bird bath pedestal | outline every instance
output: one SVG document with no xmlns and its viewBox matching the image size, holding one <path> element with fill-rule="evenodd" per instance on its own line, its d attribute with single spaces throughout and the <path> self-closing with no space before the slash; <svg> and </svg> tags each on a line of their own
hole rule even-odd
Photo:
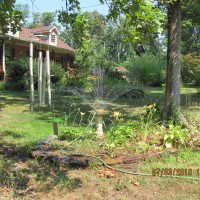
<svg viewBox="0 0 200 200">
<path fill-rule="evenodd" d="M 97 128 L 97 132 L 96 130 L 97 136 L 98 138 L 102 138 L 104 136 L 103 129 L 103 116 L 109 114 L 109 111 L 104 109 L 96 109 L 88 112 L 91 112 L 89 113 L 96 114 L 97 116 L 97 120 L 96 124 Z"/>
</svg>

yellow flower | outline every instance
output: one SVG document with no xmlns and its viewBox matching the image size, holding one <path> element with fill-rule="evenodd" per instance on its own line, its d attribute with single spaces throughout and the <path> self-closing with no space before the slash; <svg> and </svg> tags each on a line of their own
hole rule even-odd
<svg viewBox="0 0 200 200">
<path fill-rule="evenodd" d="M 116 120 L 120 122 L 123 121 L 123 118 L 118 118 L 122 115 L 121 114 L 120 112 L 113 112 L 113 114 L 109 116 L 111 117 L 109 118 L 114 118 Z"/>
<path fill-rule="evenodd" d="M 83 116 L 86 114 L 84 112 L 80 112 L 80 115 Z"/>
<path fill-rule="evenodd" d="M 116 119 L 117 118 L 122 115 L 121 114 L 120 112 L 114 112 L 113 115 Z"/>
<path fill-rule="evenodd" d="M 144 110 L 143 113 L 145 116 L 147 114 L 146 110 Z"/>
<path fill-rule="evenodd" d="M 154 104 L 152 104 L 146 107 L 147 109 L 151 109 L 155 107 L 156 106 L 155 102 Z"/>
<path fill-rule="evenodd" d="M 148 106 L 147 105 L 147 109 L 149 109 L 153 108 L 154 105 L 152 104 Z"/>
</svg>

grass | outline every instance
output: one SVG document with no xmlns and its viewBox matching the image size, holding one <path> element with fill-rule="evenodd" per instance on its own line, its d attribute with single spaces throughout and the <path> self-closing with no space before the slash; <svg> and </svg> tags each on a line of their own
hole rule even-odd
<svg viewBox="0 0 200 200">
<path fill-rule="evenodd" d="M 198 169 L 199 167 L 200 153 L 192 151 L 190 148 L 179 148 L 178 153 L 178 155 L 176 156 L 168 154 L 164 154 L 160 159 L 155 162 L 155 160 L 150 159 L 146 160 L 146 162 L 144 166 L 142 166 L 142 170 L 145 172 L 149 171 L 147 172 L 151 173 L 152 169 L 155 168 L 177 168 L 188 169 L 192 167 L 194 169 Z"/>
<path fill-rule="evenodd" d="M 5 91 L 0 93 L 0 123 L 0 199 L 4 200 L 9 199 L 73 199 L 164 199 L 198 199 L 200 187 L 198 181 L 194 181 L 181 179 L 174 179 L 155 177 L 150 177 L 134 176 L 117 173 L 115 178 L 109 179 L 98 176 L 98 169 L 106 170 L 97 163 L 90 168 L 84 170 L 53 166 L 52 164 L 29 158 L 30 147 L 42 139 L 53 134 L 53 121 L 57 121 L 59 126 L 59 131 L 61 131 L 65 122 L 65 114 L 76 108 L 80 108 L 81 111 L 86 113 L 91 109 L 80 99 L 73 96 L 54 96 L 53 108 L 44 107 L 40 109 L 35 104 L 33 113 L 29 113 L 29 99 L 28 92 L 21 92 Z M 177 155 L 173 155 L 167 154 L 157 159 L 148 159 L 144 162 L 115 166 L 129 171 L 133 171 L 151 173 L 152 168 L 164 168 L 168 167 L 175 168 L 200 168 L 199 162 L 200 158 L 199 152 L 195 152 L 188 148 L 180 148 Z M 155 102 L 162 103 L 164 96 L 162 88 L 153 88 L 145 93 L 148 95 L 143 99 L 136 100 L 134 99 L 121 98 L 110 105 L 110 110 L 121 112 L 125 120 L 137 119 L 140 114 L 144 111 L 144 105 L 149 105 Z M 196 93 L 196 88 L 183 88 L 181 97 L 183 112 L 193 119 L 198 121 L 200 118 L 200 99 L 192 94 Z M 73 144 L 73 151 L 96 155 L 100 153 L 108 153 L 102 142 L 87 139 L 83 141 L 80 140 Z M 88 114 L 81 123 L 88 124 Z M 73 102 L 77 105 L 75 107 L 71 106 Z M 129 153 L 135 148 L 130 148 Z M 186 104 L 190 101 L 190 107 Z M 67 144 L 64 140 L 63 145 Z M 121 153 L 125 150 L 120 149 Z M 77 117 L 78 122 L 81 119 Z M 53 144 L 57 147 L 61 146 Z"/>
</svg>

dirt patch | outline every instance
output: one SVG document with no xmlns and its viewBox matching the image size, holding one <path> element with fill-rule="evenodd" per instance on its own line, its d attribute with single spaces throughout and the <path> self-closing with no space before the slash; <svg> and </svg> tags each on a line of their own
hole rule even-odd
<svg viewBox="0 0 200 200">
<path fill-rule="evenodd" d="M 108 165 L 112 165 L 126 163 L 124 164 L 131 163 L 136 163 L 144 161 L 147 159 L 153 159 L 167 153 L 171 154 L 175 154 L 177 153 L 177 149 L 173 148 L 167 148 L 160 150 L 156 150 L 148 151 L 144 153 L 137 154 L 135 153 L 131 153 L 124 150 L 122 151 L 115 152 L 115 156 L 111 157 L 107 152 L 103 152 L 96 155 L 91 154 L 91 155 L 84 152 L 82 153 L 72 153 L 74 152 L 67 153 L 63 151 L 55 149 L 54 150 L 50 144 L 51 143 L 47 143 L 43 142 L 45 143 L 40 143 L 32 148 L 31 154 L 31 158 L 34 158 L 42 160 L 49 160 L 49 162 L 60 165 L 65 164 L 74 167 L 79 167 L 83 168 L 85 167 L 89 167 L 89 163 L 94 162 L 95 159 L 101 162 L 101 164 Z M 59 140 L 57 140 L 57 143 L 59 143 Z"/>
</svg>

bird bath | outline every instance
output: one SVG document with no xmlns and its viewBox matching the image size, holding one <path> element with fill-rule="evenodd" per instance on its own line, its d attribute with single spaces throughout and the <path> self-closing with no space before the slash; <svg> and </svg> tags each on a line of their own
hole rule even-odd
<svg viewBox="0 0 200 200">
<path fill-rule="evenodd" d="M 97 115 L 97 119 L 96 126 L 97 124 L 97 129 L 96 133 L 98 138 L 102 138 L 104 136 L 103 129 L 103 116 L 109 114 L 109 111 L 104 109 L 96 109 L 89 111 L 89 112 L 94 115 L 96 114 Z"/>
</svg>

